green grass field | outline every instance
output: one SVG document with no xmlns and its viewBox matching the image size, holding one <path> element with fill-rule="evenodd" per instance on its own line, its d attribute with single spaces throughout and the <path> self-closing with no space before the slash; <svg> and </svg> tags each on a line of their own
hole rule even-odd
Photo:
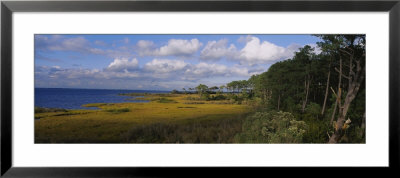
<svg viewBox="0 0 400 178">
<path fill-rule="evenodd" d="M 197 95 L 175 94 L 146 94 L 145 98 L 138 98 L 151 101 L 147 103 L 121 103 L 113 104 L 101 103 L 87 104 L 86 107 L 98 107 L 100 110 L 41 110 L 35 113 L 35 143 L 229 143 L 233 142 L 233 137 L 240 131 L 242 122 L 246 115 L 254 111 L 251 106 L 246 105 L 230 104 L 228 100 L 214 101 L 195 101 L 187 99 Z"/>
</svg>

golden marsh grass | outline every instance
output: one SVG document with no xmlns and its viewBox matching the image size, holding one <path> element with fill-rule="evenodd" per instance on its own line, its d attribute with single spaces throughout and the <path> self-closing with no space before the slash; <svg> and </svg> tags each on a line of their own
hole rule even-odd
<svg viewBox="0 0 400 178">
<path fill-rule="evenodd" d="M 101 103 L 87 104 L 86 107 L 98 107 L 100 110 L 72 110 L 57 112 L 44 112 L 35 114 L 35 143 L 123 143 L 127 142 L 126 137 L 130 130 L 139 126 L 144 126 L 159 123 L 164 124 L 185 125 L 200 122 L 212 122 L 227 119 L 240 119 L 245 115 L 252 112 L 252 107 L 247 105 L 229 104 L 225 101 L 200 101 L 204 104 L 188 104 L 193 102 L 186 99 L 188 95 L 182 94 L 170 95 L 172 94 L 159 95 L 161 94 L 154 95 L 149 94 L 142 98 L 151 101 L 147 103 L 121 103 L 111 104 Z"/>
</svg>

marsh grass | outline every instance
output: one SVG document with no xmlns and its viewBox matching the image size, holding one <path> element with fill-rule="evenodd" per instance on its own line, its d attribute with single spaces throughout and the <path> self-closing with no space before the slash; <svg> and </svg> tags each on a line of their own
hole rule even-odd
<svg viewBox="0 0 400 178">
<path fill-rule="evenodd" d="M 112 106 L 115 104 L 109 103 L 92 103 L 90 104 L 86 104 L 82 106 L 85 107 L 101 107 L 108 106 Z"/>
<path fill-rule="evenodd" d="M 155 98 L 151 100 L 154 101 L 161 103 L 178 103 L 174 100 L 163 97 L 159 97 L 161 98 Z"/>
<path fill-rule="evenodd" d="M 177 107 L 180 108 L 195 108 L 197 107 L 192 107 L 186 106 L 188 107 Z"/>
<path fill-rule="evenodd" d="M 145 125 L 136 126 L 130 129 L 127 133 L 122 136 L 126 142 L 131 143 L 233 143 L 236 135 L 241 132 L 242 124 L 245 116 L 239 116 L 225 115 L 218 119 L 206 120 L 199 119 L 184 123 L 164 123 L 162 122 Z"/>
<path fill-rule="evenodd" d="M 242 115 L 253 112 L 253 108 L 245 105 L 231 104 L 212 104 L 216 101 L 201 101 L 203 104 L 185 104 L 187 95 L 182 94 L 167 95 L 166 94 L 144 96 L 151 100 L 146 103 L 120 103 L 108 104 L 104 103 L 90 104 L 84 105 L 90 107 L 96 107 L 100 109 L 96 110 L 74 110 L 39 113 L 35 113 L 35 118 L 41 118 L 35 121 L 35 143 L 133 143 L 136 141 L 140 143 L 153 140 L 162 143 L 170 143 L 174 142 L 185 143 L 229 143 L 233 134 Z M 137 133 L 142 132 L 148 134 L 156 133 L 159 135 L 165 132 L 172 133 L 164 136 L 169 139 L 155 139 L 150 136 L 143 135 L 143 138 L 137 138 L 127 133 Z M 143 128 L 141 132 L 139 128 Z"/>
<path fill-rule="evenodd" d="M 66 109 L 56 108 L 49 108 L 35 107 L 35 108 L 34 112 L 37 113 L 41 113 L 56 112 L 67 112 L 67 111 Z"/>
<path fill-rule="evenodd" d="M 116 114 L 127 112 L 131 111 L 130 110 L 129 108 L 114 108 L 112 109 L 108 109 L 104 111 L 111 113 Z"/>
<path fill-rule="evenodd" d="M 205 104 L 205 102 L 200 102 L 194 101 L 196 102 L 184 102 L 184 104 Z"/>
</svg>

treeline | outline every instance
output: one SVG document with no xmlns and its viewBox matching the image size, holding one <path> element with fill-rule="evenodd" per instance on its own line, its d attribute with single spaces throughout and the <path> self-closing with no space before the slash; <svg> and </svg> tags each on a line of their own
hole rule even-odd
<svg viewBox="0 0 400 178">
<path fill-rule="evenodd" d="M 365 142 L 365 41 L 365 35 L 318 35 L 322 41 L 317 43 L 322 52 L 318 54 L 315 53 L 315 49 L 309 46 L 305 46 L 295 53 L 293 58 L 275 63 L 265 72 L 261 74 L 252 76 L 248 81 L 254 96 L 261 99 L 262 106 L 270 110 L 284 111 L 292 113 L 298 118 L 306 121 L 309 125 L 317 127 L 314 131 L 309 132 L 310 136 L 315 138 L 306 141 L 315 142 L 321 142 L 326 141 L 330 143 L 345 142 Z"/>
<path fill-rule="evenodd" d="M 315 35 L 321 39 L 317 44 L 321 52 L 317 54 L 315 49 L 307 45 L 295 52 L 294 57 L 274 64 L 265 72 L 258 75 L 254 75 L 247 80 L 233 81 L 222 86 L 209 88 L 202 84 L 190 90 L 192 90 L 199 94 L 201 98 L 208 99 L 212 93 L 221 94 L 224 88 L 227 92 L 227 98 L 237 101 L 242 101 L 244 100 L 258 103 L 260 112 L 287 112 L 294 116 L 295 119 L 303 121 L 307 124 L 307 132 L 302 134 L 302 142 L 313 143 L 365 143 L 365 71 L 366 69 L 365 52 L 366 42 L 365 35 Z"/>
</svg>

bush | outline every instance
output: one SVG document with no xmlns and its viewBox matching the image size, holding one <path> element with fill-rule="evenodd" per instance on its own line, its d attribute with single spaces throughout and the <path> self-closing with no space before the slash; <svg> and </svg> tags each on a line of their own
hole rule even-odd
<svg viewBox="0 0 400 178">
<path fill-rule="evenodd" d="M 210 97 L 209 100 L 226 100 L 226 97 L 223 95 L 215 95 L 217 96 L 214 95 Z"/>
<path fill-rule="evenodd" d="M 104 111 L 109 112 L 115 114 L 127 112 L 131 111 L 130 110 L 129 108 L 117 108 L 113 109 L 109 109 Z"/>
<path fill-rule="evenodd" d="M 177 103 L 177 102 L 171 99 L 166 98 L 162 97 L 160 98 L 155 99 L 152 101 L 156 101 L 160 103 Z"/>
<path fill-rule="evenodd" d="M 204 100 L 209 100 L 210 96 L 210 94 L 208 93 L 204 93 L 201 95 L 201 99 Z"/>
<path fill-rule="evenodd" d="M 171 94 L 181 94 L 183 93 L 179 91 L 174 89 L 174 90 L 171 91 Z"/>
<path fill-rule="evenodd" d="M 205 102 L 199 102 L 196 101 L 192 102 L 185 102 L 182 104 L 205 104 Z"/>
<path fill-rule="evenodd" d="M 296 120 L 291 113 L 285 112 L 258 112 L 247 118 L 242 127 L 242 133 L 236 135 L 235 140 L 236 142 L 245 143 L 301 143 L 303 136 L 306 131 L 307 126 L 305 122 Z"/>
<path fill-rule="evenodd" d="M 54 112 L 67 112 L 68 110 L 60 108 L 49 108 L 35 107 L 35 111 L 33 112 L 38 113 Z"/>
<path fill-rule="evenodd" d="M 197 101 L 202 100 L 198 97 L 195 97 L 190 96 L 183 98 L 186 100 L 195 100 Z"/>
<path fill-rule="evenodd" d="M 241 131 L 242 119 L 231 117 L 233 118 L 228 117 L 214 120 L 209 120 L 199 121 L 195 120 L 187 123 L 171 123 L 165 122 L 155 123 L 144 125 L 136 126 L 132 128 L 126 133 L 121 135 L 122 138 L 128 142 L 133 143 L 232 143 L 236 134 Z"/>
<path fill-rule="evenodd" d="M 308 117 L 312 117 L 316 119 L 318 119 L 321 112 L 321 108 L 319 104 L 311 102 L 310 102 L 305 109 L 305 116 Z"/>
</svg>

